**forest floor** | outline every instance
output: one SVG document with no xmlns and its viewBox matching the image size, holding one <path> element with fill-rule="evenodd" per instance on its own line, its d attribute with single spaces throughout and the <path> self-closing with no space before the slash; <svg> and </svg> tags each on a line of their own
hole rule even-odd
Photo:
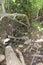
<svg viewBox="0 0 43 65">
<path fill-rule="evenodd" d="M 28 33 L 27 33 L 27 30 L 26 27 L 23 26 L 17 23 L 13 23 L 13 27 L 14 27 L 14 34 L 13 37 L 16 37 L 16 39 L 12 39 L 11 43 L 10 44 L 15 52 L 15 49 L 19 49 L 23 53 L 23 55 L 26 65 L 37 65 L 38 63 L 43 63 L 43 42 L 37 43 L 34 42 L 34 43 L 30 41 L 34 41 L 41 38 L 43 39 L 43 31 L 40 31 L 41 32 L 37 31 L 32 28 L 32 30 L 31 30 L 31 38 L 29 40 Z M 9 24 L 9 19 L 8 22 L 6 22 L 6 17 L 5 19 L 4 22 L 0 23 L 1 26 L 0 26 L 0 38 L 2 36 L 3 37 L 3 35 L 6 35 L 4 33 L 6 33 L 7 30 L 8 35 L 12 35 L 12 32 L 11 29 L 9 29 L 9 26 L 7 25 L 12 24 L 11 20 Z M 5 49 L 3 49 L 3 46 L 1 47 L 1 44 L 0 44 L 0 54 L 4 54 L 5 57 Z M 6 59 L 4 61 L 0 62 L 0 65 L 6 65 Z M 20 26 L 18 27 L 18 26 Z M 22 27 L 20 28 L 20 27 Z M 24 33 L 22 34 L 22 33 Z M 12 27 L 11 28 L 12 28 Z"/>
</svg>

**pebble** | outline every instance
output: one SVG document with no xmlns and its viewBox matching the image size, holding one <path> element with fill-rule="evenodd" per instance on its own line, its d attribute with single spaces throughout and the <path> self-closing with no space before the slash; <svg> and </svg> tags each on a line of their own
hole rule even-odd
<svg viewBox="0 0 43 65">
<path fill-rule="evenodd" d="M 22 65 L 21 61 L 20 61 L 16 55 L 16 54 L 11 46 L 7 46 L 5 50 L 6 60 L 6 64 L 9 65 Z"/>
<path fill-rule="evenodd" d="M 5 58 L 6 57 L 2 54 L 0 54 L 0 62 L 2 62 Z"/>
<path fill-rule="evenodd" d="M 20 48 L 24 47 L 22 46 L 24 45 L 19 45 Z"/>
</svg>

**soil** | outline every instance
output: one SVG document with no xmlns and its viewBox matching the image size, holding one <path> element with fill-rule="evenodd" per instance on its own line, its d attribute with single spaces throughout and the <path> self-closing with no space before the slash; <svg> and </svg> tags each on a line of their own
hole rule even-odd
<svg viewBox="0 0 43 65">
<path fill-rule="evenodd" d="M 15 41 L 14 39 L 11 39 L 11 44 L 10 44 L 15 52 L 15 50 L 17 47 L 23 54 L 26 65 L 31 65 L 31 63 L 32 63 L 32 65 L 37 65 L 38 63 L 43 63 L 43 43 L 36 43 L 41 45 L 41 48 L 38 48 L 38 51 L 39 53 L 36 54 L 36 51 L 37 51 L 37 47 L 34 47 L 34 45 L 35 43 L 30 43 L 33 44 L 33 45 L 31 45 L 31 47 L 29 49 L 28 48 L 26 52 L 23 52 L 24 49 L 27 48 L 29 44 L 24 44 L 25 40 L 22 39 L 16 39 Z M 7 37 L 5 36 L 5 33 L 7 33 L 7 35 L 11 35 L 12 36 L 12 35 L 17 38 L 17 37 L 23 37 L 24 36 L 28 37 L 28 34 L 26 35 L 24 33 L 27 33 L 27 28 L 25 26 L 23 26 L 17 23 L 16 23 L 16 21 L 14 21 L 12 22 L 12 20 L 9 19 L 7 19 L 7 17 L 2 20 L 0 24 L 0 37 L 1 37 L 1 39 L 3 39 L 3 35 L 4 35 L 4 37 Z M 34 29 L 31 30 L 31 40 L 34 40 L 35 41 L 37 39 L 43 38 L 43 31 L 41 31 L 39 32 L 39 31 L 36 31 Z M 5 55 L 5 48 L 4 47 L 6 46 L 4 46 L 2 44 L 0 44 L 0 54 L 4 54 Z M 4 61 L 0 62 L 0 65 L 6 65 L 6 59 Z M 19 45 L 21 45 L 22 43 L 23 47 L 19 47 Z M 35 54 L 38 55 L 34 57 Z M 12 28 L 14 32 L 12 32 Z M 33 63 L 32 63 L 32 60 L 33 60 Z M 33 59 L 33 57 L 35 58 Z M 9 26 L 10 23 L 10 26 Z M 4 21 L 4 22 L 3 22 Z M 4 48 L 4 49 L 3 48 Z M 31 48 L 32 48 L 32 49 Z M 31 49 L 31 50 L 30 49 Z"/>
</svg>

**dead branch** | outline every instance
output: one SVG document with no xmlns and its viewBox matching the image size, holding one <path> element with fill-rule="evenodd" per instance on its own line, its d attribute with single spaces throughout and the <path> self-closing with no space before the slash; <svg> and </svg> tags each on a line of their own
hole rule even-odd
<svg viewBox="0 0 43 65">
<path fill-rule="evenodd" d="M 28 26 L 24 23 L 20 21 L 18 21 L 15 17 L 15 21 L 27 27 Z"/>
<path fill-rule="evenodd" d="M 1 20 L 5 17 L 10 17 L 11 16 L 16 17 L 16 13 L 11 14 L 9 13 L 1 13 L 0 16 L 0 20 Z"/>
<path fill-rule="evenodd" d="M 16 39 L 16 37 L 9 35 L 8 34 L 8 38 L 15 39 Z"/>
<path fill-rule="evenodd" d="M 42 16 L 38 16 L 40 17 L 34 19 L 34 21 L 36 21 L 41 18 L 43 17 L 43 14 Z"/>
<path fill-rule="evenodd" d="M 5 17 L 11 17 L 9 16 L 13 17 L 12 20 L 16 20 L 16 22 L 17 22 L 27 27 L 27 25 L 26 24 L 22 22 L 17 20 L 16 18 L 16 16 L 21 17 L 26 17 L 28 26 L 30 26 L 28 17 L 24 14 L 12 13 L 14 14 L 7 13 L 4 13 L 0 14 L 0 20 L 1 20 Z"/>
<path fill-rule="evenodd" d="M 0 3 L 2 4 L 2 10 L 4 14 L 5 12 L 4 3 Z"/>
<path fill-rule="evenodd" d="M 43 41 L 42 37 L 41 39 L 37 39 L 37 40 L 33 42 L 38 43 L 39 43 L 43 42 Z"/>
<path fill-rule="evenodd" d="M 39 47 L 37 47 L 36 53 L 34 55 L 32 61 L 30 65 L 32 65 L 36 55 L 37 55 Z"/>
<path fill-rule="evenodd" d="M 17 16 L 22 17 L 26 17 L 28 26 L 30 26 L 29 20 L 27 16 L 28 15 L 22 14 L 17 14 Z M 13 17 L 13 19 L 14 19 L 14 18 Z"/>
<path fill-rule="evenodd" d="M 27 40 L 29 38 L 25 36 L 20 37 L 16 37 L 9 35 L 8 34 L 8 38 L 17 39 Z M 31 40 L 30 39 L 30 41 L 31 41 Z M 24 41 L 24 43 L 25 43 L 25 42 Z M 29 42 L 28 41 L 28 43 L 29 43 Z"/>
<path fill-rule="evenodd" d="M 43 58 L 43 55 L 36 54 L 35 57 L 39 57 Z M 33 57 L 35 55 L 30 55 Z"/>
<path fill-rule="evenodd" d="M 4 1 L 5 0 L 0 0 L 0 3 L 2 7 L 2 12 L 5 13 Z"/>
<path fill-rule="evenodd" d="M 28 46 L 29 47 L 27 47 L 23 50 L 24 54 L 32 45 L 31 42 Z"/>
</svg>

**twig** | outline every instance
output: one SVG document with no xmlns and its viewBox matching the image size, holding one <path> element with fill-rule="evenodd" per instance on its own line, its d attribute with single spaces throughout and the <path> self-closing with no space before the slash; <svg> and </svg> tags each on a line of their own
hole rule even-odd
<svg viewBox="0 0 43 65">
<path fill-rule="evenodd" d="M 2 5 L 2 9 L 3 13 L 5 13 L 5 9 L 3 1 L 1 4 Z"/>
<path fill-rule="evenodd" d="M 33 45 L 31 43 L 30 43 L 27 48 L 26 47 L 23 51 L 24 53 Z"/>
<path fill-rule="evenodd" d="M 30 65 L 32 65 L 36 55 L 37 55 L 37 54 L 39 47 L 37 47 L 36 53 L 34 55 L 32 61 Z"/>
<path fill-rule="evenodd" d="M 15 17 L 15 21 L 27 27 L 28 26 L 24 23 L 20 21 L 18 21 Z"/>
<path fill-rule="evenodd" d="M 29 22 L 28 18 L 25 14 L 21 14 L 13 13 L 14 14 L 7 13 L 3 13 L 1 14 L 0 15 L 0 19 L 1 21 L 4 17 L 8 16 L 7 17 L 13 16 L 12 20 L 16 20 L 16 22 L 17 22 L 27 27 L 27 25 L 26 24 L 22 22 L 17 20 L 16 18 L 16 16 L 20 17 L 18 16 L 25 17 L 26 17 L 28 26 L 29 26 Z"/>
<path fill-rule="evenodd" d="M 16 17 L 16 13 L 11 14 L 9 13 L 3 13 L 1 14 L 0 15 L 0 16 L 2 19 L 0 19 L 1 20 L 5 17 L 7 17 L 11 16 Z"/>
<path fill-rule="evenodd" d="M 8 34 L 8 38 L 16 39 L 16 37 L 9 35 Z"/>
<path fill-rule="evenodd" d="M 39 57 L 43 58 L 43 55 L 36 54 L 35 57 Z M 34 57 L 34 55 L 32 55 L 30 56 Z"/>
<path fill-rule="evenodd" d="M 43 14 L 42 16 L 38 16 L 40 17 L 34 19 L 34 21 L 36 21 L 42 17 L 43 17 Z"/>
<path fill-rule="evenodd" d="M 30 53 L 33 48 L 33 46 L 32 46 L 29 51 Z"/>
<path fill-rule="evenodd" d="M 35 43 L 39 43 L 43 42 L 43 39 L 42 38 L 40 39 L 35 40 L 37 41 L 32 41 Z"/>
<path fill-rule="evenodd" d="M 29 38 L 25 36 L 20 37 L 16 37 L 9 35 L 8 34 L 8 38 L 18 39 L 27 40 Z"/>
</svg>

